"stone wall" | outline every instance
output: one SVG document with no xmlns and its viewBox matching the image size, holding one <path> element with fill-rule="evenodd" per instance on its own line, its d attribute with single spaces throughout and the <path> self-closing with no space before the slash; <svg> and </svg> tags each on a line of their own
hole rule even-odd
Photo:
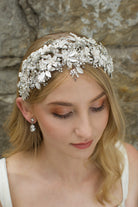
<svg viewBox="0 0 138 207">
<path fill-rule="evenodd" d="M 8 139 L 2 127 L 3 124 L 11 110 L 13 101 L 15 97 L 16 87 L 17 73 L 21 59 L 31 42 L 45 34 L 62 31 L 70 31 L 85 35 L 89 37 L 94 37 L 97 41 L 101 41 L 108 49 L 114 59 L 114 63 L 115 71 L 112 80 L 118 92 L 120 101 L 125 114 L 127 130 L 126 137 L 127 142 L 131 143 L 138 149 L 138 142 L 137 135 L 138 129 L 137 125 L 138 121 L 137 111 L 138 107 L 138 87 L 137 89 L 138 77 L 137 65 L 138 63 L 138 0 L 67 0 L 0 0 L 0 62 L 1 60 L 0 69 L 0 154 L 8 147 Z"/>
</svg>

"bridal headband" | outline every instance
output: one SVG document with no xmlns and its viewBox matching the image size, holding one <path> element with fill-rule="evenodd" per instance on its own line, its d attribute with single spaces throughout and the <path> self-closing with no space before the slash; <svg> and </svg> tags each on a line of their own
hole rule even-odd
<svg viewBox="0 0 138 207">
<path fill-rule="evenodd" d="M 110 77 L 113 71 L 113 64 L 112 59 L 109 55 L 106 48 L 100 43 L 98 44 L 93 38 L 80 37 L 72 33 L 71 32 L 68 36 L 64 37 L 54 40 L 49 40 L 39 49 L 31 53 L 22 63 L 21 68 L 21 72 L 19 72 L 19 81 L 17 85 L 19 91 L 19 95 L 25 100 L 29 97 L 30 90 L 35 89 L 33 88 L 40 89 L 42 84 L 44 86 L 48 85 L 48 81 L 52 76 L 52 71 L 58 71 L 62 73 L 64 65 L 70 71 L 70 75 L 75 78 L 78 78 L 80 73 L 81 75 L 85 69 L 85 64 L 91 64 L 95 68 L 102 68 Z"/>
</svg>

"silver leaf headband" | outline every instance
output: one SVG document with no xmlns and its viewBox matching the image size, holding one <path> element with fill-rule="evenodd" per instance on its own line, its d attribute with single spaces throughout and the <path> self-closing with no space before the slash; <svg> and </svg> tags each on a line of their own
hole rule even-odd
<svg viewBox="0 0 138 207">
<path fill-rule="evenodd" d="M 50 40 L 45 43 L 42 47 L 29 55 L 22 63 L 21 71 L 19 74 L 19 81 L 17 85 L 19 89 L 19 94 L 24 100 L 28 98 L 30 90 L 35 88 L 40 89 L 42 85 L 47 85 L 48 81 L 52 76 L 52 71 L 57 71 L 62 72 L 63 66 L 67 66 L 67 69 L 70 70 L 70 75 L 76 78 L 80 76 L 78 75 L 83 73 L 84 66 L 86 63 L 90 64 L 95 68 L 101 67 L 110 77 L 113 70 L 113 64 L 111 56 L 109 56 L 107 51 L 105 47 L 101 43 L 97 44 L 95 40 L 91 38 L 80 37 L 70 32 L 69 36 L 60 38 L 55 40 Z"/>
</svg>

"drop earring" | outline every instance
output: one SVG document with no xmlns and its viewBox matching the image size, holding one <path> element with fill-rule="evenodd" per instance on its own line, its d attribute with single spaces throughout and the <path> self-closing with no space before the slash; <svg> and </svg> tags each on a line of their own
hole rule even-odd
<svg viewBox="0 0 138 207">
<path fill-rule="evenodd" d="M 34 124 L 34 118 L 31 118 L 31 119 L 30 132 L 34 132 L 36 129 L 36 128 Z"/>
</svg>

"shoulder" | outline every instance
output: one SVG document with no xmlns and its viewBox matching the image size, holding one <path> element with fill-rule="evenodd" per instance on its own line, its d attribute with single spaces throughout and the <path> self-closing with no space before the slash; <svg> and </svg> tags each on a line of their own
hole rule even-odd
<svg viewBox="0 0 138 207">
<path fill-rule="evenodd" d="M 134 148 L 131 144 L 125 143 L 124 144 L 125 148 L 127 152 L 129 163 L 130 168 L 132 166 L 133 167 L 134 166 L 136 171 L 137 169 L 138 171 L 138 152 L 135 147 Z"/>
<path fill-rule="evenodd" d="M 138 151 L 131 145 L 127 143 L 124 144 L 124 145 L 127 152 L 128 159 L 129 165 L 129 183 L 128 192 L 128 196 L 126 204 L 126 207 L 129 206 L 135 207 L 137 206 L 138 198 L 138 175 L 137 177 L 138 173 Z"/>
</svg>

